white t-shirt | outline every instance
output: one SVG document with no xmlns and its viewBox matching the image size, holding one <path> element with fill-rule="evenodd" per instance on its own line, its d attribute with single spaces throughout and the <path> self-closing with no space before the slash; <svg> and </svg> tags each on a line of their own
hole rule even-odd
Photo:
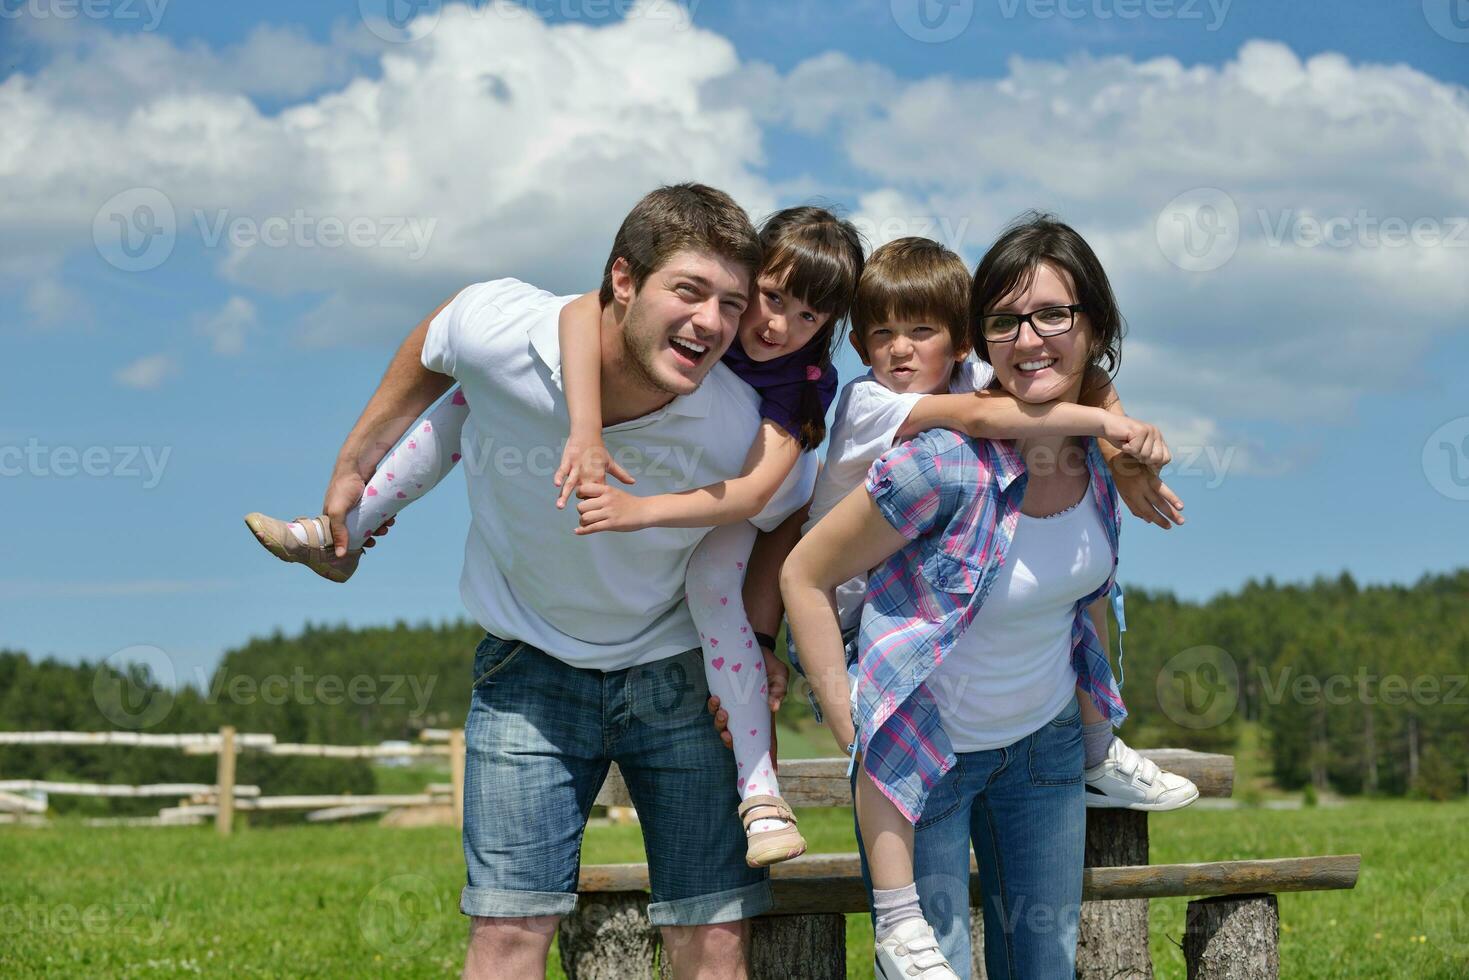
<svg viewBox="0 0 1469 980">
<path fill-rule="evenodd" d="M 918 392 L 899 393 L 885 387 L 870 371 L 845 385 L 839 396 L 826 459 L 816 483 L 809 519 L 803 527 L 804 535 L 839 502 L 864 482 L 872 463 L 893 446 L 897 434 L 915 405 L 926 395 Z M 861 575 L 839 587 L 836 594 L 839 616 L 844 631 L 858 625 L 866 586 L 866 575 Z M 968 393 L 986 388 L 994 375 L 989 365 L 971 356 L 960 364 L 950 383 L 949 393 Z"/>
<path fill-rule="evenodd" d="M 1089 485 L 1081 502 L 1058 515 L 1040 519 L 1021 514 L 1010 548 L 985 601 L 945 659 L 925 681 L 938 707 L 944 729 L 957 753 L 987 750 L 1007 746 L 1051 721 L 1075 696 L 1077 677 L 1071 661 L 1072 633 L 1076 602 L 1105 584 L 1113 566 L 1111 548 Z"/>
<path fill-rule="evenodd" d="M 560 374 L 558 314 L 575 296 L 557 296 L 511 278 L 468 286 L 430 322 L 421 359 L 427 369 L 453 376 L 461 385 L 471 413 L 463 431 L 462 455 L 471 514 L 460 591 L 469 613 L 490 633 L 532 644 L 576 667 L 613 670 L 662 659 L 700 645 L 684 600 L 685 576 L 691 553 L 709 528 L 652 528 L 630 533 L 606 532 L 584 537 L 572 534 L 579 521 L 574 505 L 557 510 L 552 480 L 570 425 Z M 738 476 L 761 423 L 758 394 L 721 363 L 714 366 L 697 390 L 647 415 L 603 429 L 608 451 L 638 479 L 627 491 L 642 496 L 693 489 Z M 771 530 L 809 499 L 817 466 L 812 453 L 806 453 L 754 523 Z"/>
</svg>

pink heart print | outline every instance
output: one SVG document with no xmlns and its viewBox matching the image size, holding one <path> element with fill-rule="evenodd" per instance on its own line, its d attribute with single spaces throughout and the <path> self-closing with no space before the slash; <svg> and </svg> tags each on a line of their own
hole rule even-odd
<svg viewBox="0 0 1469 980">
<path fill-rule="evenodd" d="M 430 422 L 425 422 L 421 430 L 426 433 L 432 432 L 432 426 Z"/>
<path fill-rule="evenodd" d="M 365 492 L 365 497 L 374 497 L 378 495 L 378 491 L 374 487 L 368 486 Z"/>
<path fill-rule="evenodd" d="M 407 496 L 405 492 L 400 491 L 396 493 L 396 499 L 406 499 Z"/>
<path fill-rule="evenodd" d="M 749 629 L 749 626 L 740 626 L 740 633 L 748 633 Z"/>
<path fill-rule="evenodd" d="M 455 393 L 450 402 L 455 405 L 466 405 L 466 400 L 461 389 Z"/>
<path fill-rule="evenodd" d="M 738 767 L 742 769 L 743 767 L 743 762 L 739 762 L 738 765 Z"/>
<path fill-rule="evenodd" d="M 417 445 L 416 441 L 410 440 L 407 444 L 407 448 L 411 450 L 417 450 Z"/>
<path fill-rule="evenodd" d="M 721 597 L 720 601 L 722 606 L 728 606 L 728 597 Z"/>
<path fill-rule="evenodd" d="M 753 643 L 753 642 L 748 640 L 744 643 L 747 649 L 752 647 Z"/>
<path fill-rule="evenodd" d="M 760 692 L 762 694 L 766 694 L 767 692 L 767 687 L 766 685 L 762 685 Z"/>
<path fill-rule="evenodd" d="M 708 639 L 708 641 L 712 647 L 718 647 L 719 643 L 718 639 L 712 637 Z"/>
<path fill-rule="evenodd" d="M 746 781 L 743 777 L 738 780 L 737 784 L 740 789 L 743 789 Z"/>
<path fill-rule="evenodd" d="M 391 472 L 386 472 L 384 475 L 387 480 L 391 481 L 395 479 L 395 474 Z"/>
<path fill-rule="evenodd" d="M 460 453 L 451 453 L 451 461 L 456 463 L 462 458 Z"/>
<path fill-rule="evenodd" d="M 746 567 L 744 562 L 736 562 L 737 568 L 742 570 Z"/>
<path fill-rule="evenodd" d="M 722 669 L 725 659 L 721 657 L 718 657 L 711 660 L 711 665 L 717 670 Z"/>
<path fill-rule="evenodd" d="M 742 669 L 743 663 L 737 663 L 732 666 L 732 672 L 738 673 Z"/>
<path fill-rule="evenodd" d="M 758 730 L 752 728 L 749 732 L 750 736 L 755 736 Z M 766 773 L 768 776 L 768 769 Z"/>
</svg>

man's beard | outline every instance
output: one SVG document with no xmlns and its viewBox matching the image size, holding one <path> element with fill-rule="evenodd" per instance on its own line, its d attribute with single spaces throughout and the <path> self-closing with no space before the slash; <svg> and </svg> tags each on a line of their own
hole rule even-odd
<svg viewBox="0 0 1469 980">
<path fill-rule="evenodd" d="M 622 357 L 622 366 L 628 378 L 634 385 L 655 393 L 676 396 L 681 393 L 673 390 L 660 380 L 653 368 L 653 361 L 659 352 L 664 339 L 662 334 L 650 335 L 643 332 L 643 313 L 635 301 L 628 306 L 621 331 Z"/>
</svg>

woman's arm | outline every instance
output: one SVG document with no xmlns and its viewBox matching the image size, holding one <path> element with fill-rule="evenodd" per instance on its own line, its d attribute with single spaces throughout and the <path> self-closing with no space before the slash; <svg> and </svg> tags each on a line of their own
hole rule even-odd
<svg viewBox="0 0 1469 980">
<path fill-rule="evenodd" d="M 851 716 L 849 683 L 834 590 L 844 582 L 877 566 L 906 545 L 909 540 L 887 522 L 865 487 L 859 487 L 832 509 L 797 545 L 785 562 L 781 575 L 781 589 L 791 630 L 807 677 L 817 695 L 827 724 L 844 752 L 855 738 Z"/>
<path fill-rule="evenodd" d="M 750 519 L 761 512 L 787 477 L 800 456 L 800 444 L 782 426 L 764 419 L 739 477 L 683 492 L 641 497 L 601 484 L 587 486 L 577 494 L 584 499 L 578 506 L 582 525 L 575 530 L 578 535 L 605 531 L 633 531 L 648 527 L 715 527 Z"/>
<path fill-rule="evenodd" d="M 628 485 L 636 482 L 620 465 L 609 459 L 602 438 L 600 305 L 594 294 L 585 294 L 564 307 L 558 320 L 558 339 L 561 355 L 562 384 L 567 401 L 570 420 L 568 439 L 552 482 L 560 489 L 556 506 L 562 509 L 574 490 L 581 484 L 602 484 L 608 471 Z"/>
</svg>

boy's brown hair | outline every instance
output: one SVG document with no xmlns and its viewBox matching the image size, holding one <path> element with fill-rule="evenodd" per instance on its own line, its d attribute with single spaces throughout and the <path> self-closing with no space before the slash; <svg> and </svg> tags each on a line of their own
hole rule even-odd
<svg viewBox="0 0 1469 980">
<path fill-rule="evenodd" d="M 747 268 L 752 281 L 763 260 L 761 241 L 746 212 L 726 193 L 702 184 L 685 183 L 661 187 L 644 196 L 626 216 L 615 237 L 606 265 L 599 296 L 602 307 L 613 301 L 612 268 L 617 258 L 626 259 L 635 288 L 640 289 L 648 276 L 680 251 L 693 250 L 717 255 Z"/>
<path fill-rule="evenodd" d="M 868 258 L 859 281 L 851 315 L 853 341 L 863 356 L 867 356 L 867 333 L 875 327 L 886 322 L 930 322 L 948 330 L 956 352 L 970 350 L 969 305 L 972 280 L 970 271 L 958 255 L 938 242 L 923 237 L 904 237 L 877 248 Z"/>
</svg>

